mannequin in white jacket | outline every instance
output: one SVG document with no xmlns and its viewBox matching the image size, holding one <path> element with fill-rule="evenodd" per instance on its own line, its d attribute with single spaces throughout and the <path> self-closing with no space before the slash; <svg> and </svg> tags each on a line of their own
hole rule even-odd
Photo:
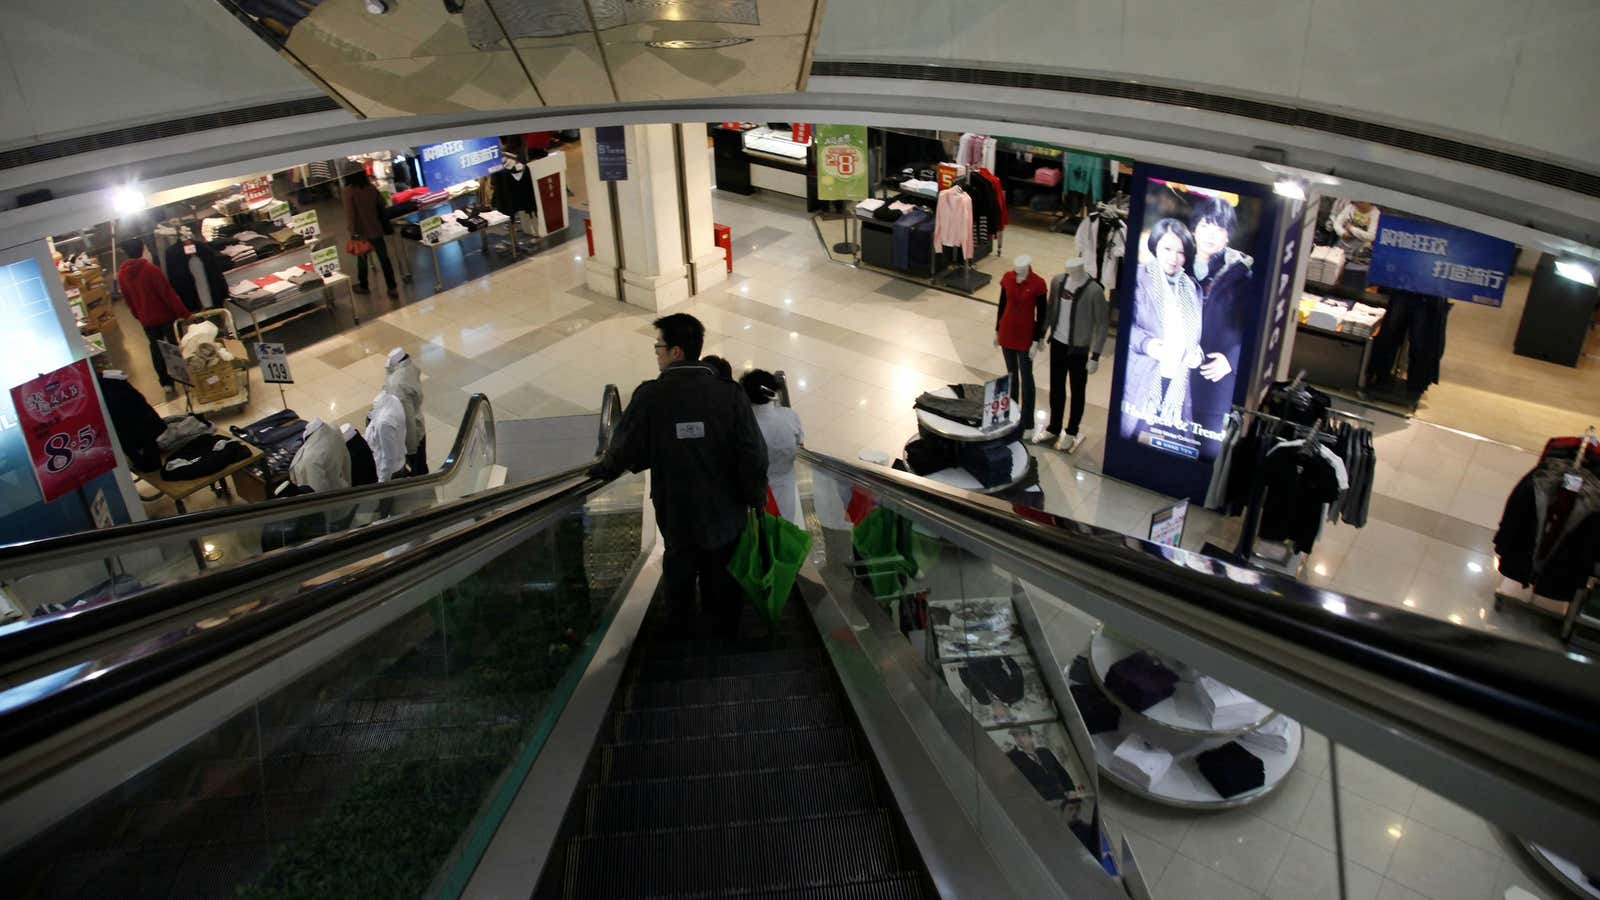
<svg viewBox="0 0 1600 900">
<path fill-rule="evenodd" d="M 340 433 L 318 418 L 313 418 L 305 427 L 303 444 L 292 459 L 289 472 L 293 484 L 319 492 L 324 492 L 351 487 L 350 457 Z"/>
<path fill-rule="evenodd" d="M 384 388 L 374 399 L 364 437 L 373 452 L 378 481 L 382 483 L 405 474 L 406 417 L 404 407 L 398 397 Z"/>
<path fill-rule="evenodd" d="M 402 348 L 396 347 L 390 351 L 387 359 L 385 389 L 399 399 L 404 409 L 406 422 L 406 433 L 405 438 L 407 467 L 412 475 L 422 475 L 428 472 L 426 457 L 425 435 L 426 428 L 423 411 L 423 397 L 420 371 L 415 362 Z"/>
</svg>

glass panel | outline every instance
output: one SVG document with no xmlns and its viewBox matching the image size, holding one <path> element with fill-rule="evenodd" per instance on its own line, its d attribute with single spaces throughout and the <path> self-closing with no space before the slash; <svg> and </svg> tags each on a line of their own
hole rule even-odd
<svg viewBox="0 0 1600 900">
<path fill-rule="evenodd" d="M 454 895 L 460 891 L 608 626 L 625 577 L 641 551 L 640 479 L 627 479 L 593 496 L 587 504 L 524 540 L 330 661 L 240 711 L 214 730 L 177 750 L 10 854 L 6 861 L 19 897 L 144 894 L 254 897 Z"/>
<path fill-rule="evenodd" d="M 451 474 L 441 480 L 430 479 L 409 490 L 379 498 L 354 499 L 323 510 L 234 527 L 219 523 L 217 530 L 199 536 L 150 540 L 108 558 L 85 557 L 81 562 L 53 565 L 49 570 L 9 576 L 0 587 L 11 604 L 28 617 L 124 598 L 143 590 L 194 576 L 200 572 L 242 563 L 267 552 L 465 497 L 488 487 L 495 459 L 488 409 L 468 426 L 467 437 Z"/>
</svg>

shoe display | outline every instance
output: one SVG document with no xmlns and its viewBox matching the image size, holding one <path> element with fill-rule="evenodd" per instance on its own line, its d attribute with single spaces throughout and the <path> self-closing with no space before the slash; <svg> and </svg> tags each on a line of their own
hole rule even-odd
<svg viewBox="0 0 1600 900">
<path fill-rule="evenodd" d="M 1034 435 L 1033 440 L 1034 444 L 1046 444 L 1057 440 L 1059 436 L 1055 433 L 1041 430 Z"/>
<path fill-rule="evenodd" d="M 1083 439 L 1081 435 L 1073 435 L 1063 434 L 1056 443 L 1055 448 L 1069 454 L 1075 453 L 1077 449 L 1081 446 Z"/>
</svg>

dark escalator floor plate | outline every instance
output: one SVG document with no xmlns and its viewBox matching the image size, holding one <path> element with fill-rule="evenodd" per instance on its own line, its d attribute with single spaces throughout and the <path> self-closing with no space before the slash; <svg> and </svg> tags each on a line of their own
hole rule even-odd
<svg viewBox="0 0 1600 900">
<path fill-rule="evenodd" d="M 732 893 L 827 887 L 832 897 L 845 884 L 883 880 L 899 873 L 901 863 L 889 812 L 877 811 L 825 819 L 681 830 L 644 835 L 576 839 L 569 843 L 566 864 L 566 896 L 574 900 L 703 896 Z"/>
<path fill-rule="evenodd" d="M 701 737 L 809 729 L 843 724 L 847 721 L 839 699 L 833 696 L 820 696 L 660 709 L 649 709 L 620 712 L 615 716 L 613 735 L 617 742 Z"/>
<path fill-rule="evenodd" d="M 602 754 L 602 777 L 608 781 L 630 781 L 651 778 L 686 778 L 732 772 L 767 771 L 794 767 L 851 761 L 858 758 L 854 734 L 847 726 L 800 731 L 618 744 L 605 747 Z"/>
<path fill-rule="evenodd" d="M 791 697 L 815 696 L 832 692 L 834 688 L 830 673 L 821 669 L 756 676 L 731 676 L 716 678 L 635 684 L 629 688 L 623 704 L 624 709 L 633 709 L 743 702 Z"/>
<path fill-rule="evenodd" d="M 863 761 L 774 772 L 745 773 L 694 778 L 597 785 L 589 789 L 587 834 L 591 836 L 810 818 L 868 811 L 878 806 L 870 765 Z"/>
<path fill-rule="evenodd" d="M 816 647 L 707 657 L 642 660 L 637 668 L 637 681 L 644 682 L 747 675 L 762 675 L 825 668 L 829 665 L 827 657 Z"/>
<path fill-rule="evenodd" d="M 924 888 L 922 879 L 915 875 L 904 875 L 899 877 L 850 884 L 755 893 L 744 893 L 728 896 L 725 900 L 937 900 L 937 894 Z"/>
</svg>

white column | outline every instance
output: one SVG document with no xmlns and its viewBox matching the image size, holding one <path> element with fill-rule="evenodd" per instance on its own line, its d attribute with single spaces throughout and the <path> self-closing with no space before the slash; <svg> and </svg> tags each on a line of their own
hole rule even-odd
<svg viewBox="0 0 1600 900">
<path fill-rule="evenodd" d="M 600 181 L 592 129 L 581 130 L 595 252 L 586 265 L 586 285 L 604 296 L 617 297 L 619 269 L 623 301 L 649 310 L 663 310 L 690 297 L 689 265 L 685 264 L 683 203 L 680 199 L 674 125 L 626 125 L 628 180 L 611 183 Z M 703 123 L 685 127 L 683 181 L 688 212 L 690 242 L 698 289 L 727 279 L 721 250 L 715 247 L 711 221 L 710 171 Z M 614 183 L 617 197 L 617 216 L 612 215 L 610 193 Z"/>
</svg>

